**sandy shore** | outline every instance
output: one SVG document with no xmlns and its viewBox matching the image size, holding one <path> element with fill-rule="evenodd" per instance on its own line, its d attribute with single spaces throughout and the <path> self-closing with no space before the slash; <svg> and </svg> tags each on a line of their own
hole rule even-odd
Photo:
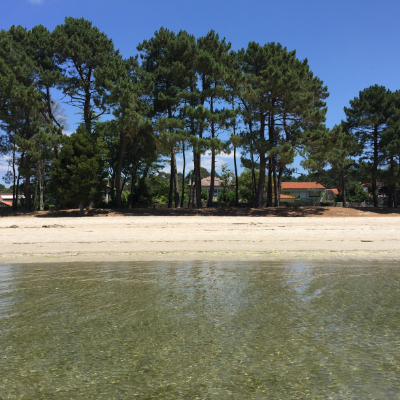
<svg viewBox="0 0 400 400">
<path fill-rule="evenodd" d="M 212 260 L 269 260 L 283 258 L 320 258 L 324 259 L 341 258 L 400 260 L 400 219 L 396 217 L 339 218 L 257 217 L 199 216 L 125 216 L 105 218 L 31 218 L 17 217 L 0 219 L 0 263 L 72 262 L 89 261 Z"/>
</svg>

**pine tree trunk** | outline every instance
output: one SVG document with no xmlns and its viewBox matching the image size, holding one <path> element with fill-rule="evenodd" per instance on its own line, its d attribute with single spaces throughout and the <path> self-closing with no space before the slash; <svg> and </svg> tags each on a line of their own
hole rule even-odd
<svg viewBox="0 0 400 400">
<path fill-rule="evenodd" d="M 395 183 L 393 186 L 393 184 L 389 186 L 388 201 L 388 208 L 393 208 L 394 206 L 395 187 Z M 395 174 L 394 161 L 393 156 L 390 161 L 390 169 L 392 177 L 393 178 L 395 179 Z"/>
<path fill-rule="evenodd" d="M 136 182 L 136 172 L 137 170 L 136 165 L 136 161 L 135 161 L 132 166 L 131 177 L 131 185 L 130 190 L 129 203 L 128 208 L 131 209 L 132 209 L 133 205 L 133 198 L 134 190 Z"/>
<path fill-rule="evenodd" d="M 170 183 L 168 201 L 168 208 L 171 208 L 173 203 L 173 194 L 174 176 L 174 165 L 172 157 L 172 151 L 171 154 L 171 160 L 170 165 L 171 163 L 170 172 Z"/>
<path fill-rule="evenodd" d="M 79 204 L 79 212 L 80 216 L 84 216 L 84 203 L 81 201 Z"/>
<path fill-rule="evenodd" d="M 262 147 L 260 150 L 260 168 L 259 181 L 255 203 L 255 207 L 261 209 L 263 205 L 263 201 L 265 188 L 265 174 L 266 160 L 264 148 Z M 260 124 L 260 135 L 263 140 L 264 138 L 265 124 L 265 120 L 266 119 L 262 118 Z"/>
<path fill-rule="evenodd" d="M 393 199 L 392 186 L 389 186 L 388 199 L 388 208 L 393 208 Z"/>
<path fill-rule="evenodd" d="M 19 197 L 19 193 L 20 177 L 21 177 L 19 171 L 17 177 L 16 193 L 15 210 L 16 212 L 18 205 Z"/>
<path fill-rule="evenodd" d="M 267 202 L 266 206 L 268 207 L 272 207 L 272 194 L 273 190 L 272 179 L 272 160 L 269 156 L 268 163 L 268 173 L 267 192 Z"/>
<path fill-rule="evenodd" d="M 252 146 L 253 148 L 252 129 L 252 123 L 250 120 L 248 123 L 251 140 L 252 143 L 250 149 L 251 166 L 252 182 L 252 207 L 256 207 L 257 188 L 256 183 L 256 179 L 254 167 L 254 156 Z"/>
<path fill-rule="evenodd" d="M 111 194 L 111 200 L 114 201 L 115 199 L 115 190 L 114 192 L 115 184 L 115 173 L 112 174 L 114 175 L 112 175 L 110 180 Z"/>
<path fill-rule="evenodd" d="M 41 161 L 40 175 L 39 184 L 39 210 L 42 211 L 44 210 L 44 172 L 44 161 Z"/>
<path fill-rule="evenodd" d="M 124 158 L 125 153 L 126 149 L 126 139 L 127 133 L 125 132 L 121 132 L 120 135 L 120 142 L 119 144 L 118 155 L 116 173 L 115 179 L 116 187 L 116 202 L 117 208 L 122 208 L 122 200 L 121 193 L 122 195 L 121 181 L 121 177 Z"/>
<path fill-rule="evenodd" d="M 254 166 L 254 157 L 253 152 L 250 153 L 251 157 L 252 167 L 251 171 L 252 177 L 252 194 L 253 200 L 252 205 L 254 208 L 256 203 L 257 187 L 256 178 Z"/>
<path fill-rule="evenodd" d="M 347 206 L 346 197 L 346 186 L 345 177 L 345 173 L 344 169 L 342 169 L 341 174 L 342 185 L 343 201 L 343 207 L 345 207 Z"/>
<path fill-rule="evenodd" d="M 379 205 L 377 186 L 377 182 L 376 184 L 377 179 L 378 163 L 379 162 L 378 157 L 378 134 L 377 127 L 375 127 L 374 130 L 373 161 L 373 178 L 372 187 L 373 197 L 374 207 L 378 207 Z"/>
<path fill-rule="evenodd" d="M 182 145 L 183 163 L 183 169 L 182 186 L 181 203 L 181 208 L 185 207 L 184 206 L 184 202 L 185 186 L 185 168 L 186 164 L 185 157 L 185 144 L 183 140 Z"/>
<path fill-rule="evenodd" d="M 236 185 L 235 190 L 235 206 L 238 207 L 239 205 L 239 198 L 238 191 L 239 187 L 238 176 L 237 166 L 236 155 L 236 146 L 234 146 L 234 161 L 235 177 L 235 181 Z"/>
<path fill-rule="evenodd" d="M 277 192 L 277 196 L 278 200 L 277 207 L 281 206 L 280 205 L 280 201 L 281 187 L 282 183 L 283 167 L 280 167 L 279 170 L 278 175 Z"/>
<path fill-rule="evenodd" d="M 272 207 L 273 188 L 272 181 L 272 177 L 274 170 L 274 158 L 273 156 L 269 156 L 268 165 L 268 184 L 267 203 L 267 207 Z M 271 148 L 274 146 L 275 137 L 274 136 L 274 119 L 273 115 L 270 115 L 269 118 L 268 122 L 269 134 L 269 144 Z M 273 101 L 272 103 L 272 107 L 274 105 Z"/>
<path fill-rule="evenodd" d="M 91 116 L 92 118 L 91 109 L 91 95 L 90 88 L 88 85 L 85 91 L 85 95 L 84 108 L 83 113 L 84 111 L 84 117 L 85 127 L 87 131 L 91 136 L 92 132 L 92 125 Z"/>
<path fill-rule="evenodd" d="M 188 208 L 190 208 L 191 202 L 192 191 L 192 187 L 193 173 L 190 175 L 189 176 L 189 185 L 188 202 Z"/>
<path fill-rule="evenodd" d="M 374 207 L 378 207 L 379 205 L 378 195 L 377 190 L 377 184 L 375 178 L 372 182 L 372 189 L 373 199 Z"/>
<path fill-rule="evenodd" d="M 273 172 L 274 190 L 274 196 L 275 198 L 274 203 L 274 207 L 278 207 L 279 205 L 278 191 L 277 182 L 276 165 L 276 161 L 274 156 L 273 163 Z"/>
<path fill-rule="evenodd" d="M 31 178 L 31 174 L 29 173 L 25 175 L 25 211 L 31 211 L 31 181 L 30 183 Z"/>
<path fill-rule="evenodd" d="M 212 153 L 211 158 L 211 178 L 209 195 L 207 203 L 207 207 L 212 207 L 212 202 L 214 193 L 215 181 L 215 149 L 216 148 L 212 147 L 211 152 Z M 214 121 L 211 121 L 211 134 L 212 140 L 215 136 L 215 126 Z M 213 113 L 213 97 L 211 97 L 210 104 L 210 112 Z"/>
<path fill-rule="evenodd" d="M 175 148 L 174 146 L 172 150 L 173 172 L 174 179 L 175 201 L 175 208 L 179 208 L 180 206 L 180 202 L 179 185 L 179 181 L 177 171 L 176 159 L 175 152 Z"/>
<path fill-rule="evenodd" d="M 215 183 L 215 149 L 212 149 L 211 162 L 211 175 L 210 180 L 211 178 L 210 184 L 209 195 L 207 203 L 207 207 L 212 207 L 212 202 L 214 193 Z"/>
<path fill-rule="evenodd" d="M 200 208 L 202 207 L 201 185 L 201 166 L 200 168 L 201 162 L 201 156 L 199 151 L 195 151 L 197 152 L 194 152 L 194 160 L 195 168 L 194 166 L 195 180 L 195 207 Z"/>
<path fill-rule="evenodd" d="M 13 211 L 17 211 L 18 194 L 16 194 L 16 179 L 15 160 L 15 150 L 13 150 L 12 166 L 13 174 L 13 192 L 12 209 Z"/>
</svg>

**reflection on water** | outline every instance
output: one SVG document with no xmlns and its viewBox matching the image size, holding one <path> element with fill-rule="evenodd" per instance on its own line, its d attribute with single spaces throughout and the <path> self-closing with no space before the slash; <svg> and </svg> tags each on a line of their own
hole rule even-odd
<svg viewBox="0 0 400 400">
<path fill-rule="evenodd" d="M 30 265 L 0 267 L 0 399 L 7 399 L 246 399 L 400 399 L 400 268 L 395 265 L 372 264 L 361 266 L 299 262 L 276 264 L 256 263 L 183 262 L 165 263 Z"/>
</svg>

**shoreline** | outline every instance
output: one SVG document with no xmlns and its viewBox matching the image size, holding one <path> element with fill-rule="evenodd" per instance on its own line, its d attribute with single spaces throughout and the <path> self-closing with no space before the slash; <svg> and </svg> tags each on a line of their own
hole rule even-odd
<svg viewBox="0 0 400 400">
<path fill-rule="evenodd" d="M 323 260 L 343 259 L 387 261 L 400 261 L 400 232 L 398 219 L 386 216 L 362 218 L 341 217 L 333 218 L 264 217 L 208 216 L 150 216 L 129 216 L 106 218 L 85 217 L 81 218 L 33 218 L 17 217 L 0 219 L 0 264 L 42 263 L 61 262 L 185 261 L 205 260 L 228 261 L 263 261 L 304 259 Z"/>
<path fill-rule="evenodd" d="M 57 264 L 61 263 L 66 264 L 81 263 L 148 262 L 178 262 L 191 261 L 208 262 L 212 261 L 219 262 L 261 262 L 272 263 L 284 261 L 293 261 L 297 260 L 302 261 L 337 262 L 375 262 L 400 263 L 400 252 L 305 252 L 259 253 L 185 253 L 174 252 L 168 253 L 164 252 L 156 253 L 125 253 L 121 254 L 109 253 L 101 253 L 61 254 L 31 254 L 27 255 L 23 254 L 19 254 L 14 256 L 4 256 L 0 257 L 0 266 L 8 265 L 33 264 Z"/>
</svg>

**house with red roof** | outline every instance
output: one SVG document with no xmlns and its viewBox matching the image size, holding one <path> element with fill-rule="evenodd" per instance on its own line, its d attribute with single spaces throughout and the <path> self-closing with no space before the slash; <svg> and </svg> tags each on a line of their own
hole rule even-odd
<svg viewBox="0 0 400 400">
<path fill-rule="evenodd" d="M 281 200 L 283 200 L 282 195 L 286 195 L 301 199 L 316 202 L 314 203 L 320 202 L 325 193 L 325 187 L 317 182 L 282 182 L 281 190 Z"/>
<path fill-rule="evenodd" d="M 301 199 L 316 203 L 320 202 L 325 193 L 325 187 L 317 182 L 282 182 L 281 189 L 280 200 L 283 202 L 292 203 L 297 199 Z M 214 183 L 214 192 L 213 201 L 218 201 L 217 195 L 222 192 L 223 183 L 220 179 L 216 177 Z M 211 177 L 207 177 L 201 180 L 201 189 L 204 190 L 210 191 Z M 228 185 L 228 190 L 234 190 L 236 185 L 232 183 Z M 188 185 L 194 186 L 194 183 Z"/>
<path fill-rule="evenodd" d="M 5 207 L 12 207 L 13 193 L 0 193 L 0 207 L 4 208 Z M 24 198 L 24 196 L 21 192 L 20 194 L 19 192 L 18 199 Z"/>
</svg>

